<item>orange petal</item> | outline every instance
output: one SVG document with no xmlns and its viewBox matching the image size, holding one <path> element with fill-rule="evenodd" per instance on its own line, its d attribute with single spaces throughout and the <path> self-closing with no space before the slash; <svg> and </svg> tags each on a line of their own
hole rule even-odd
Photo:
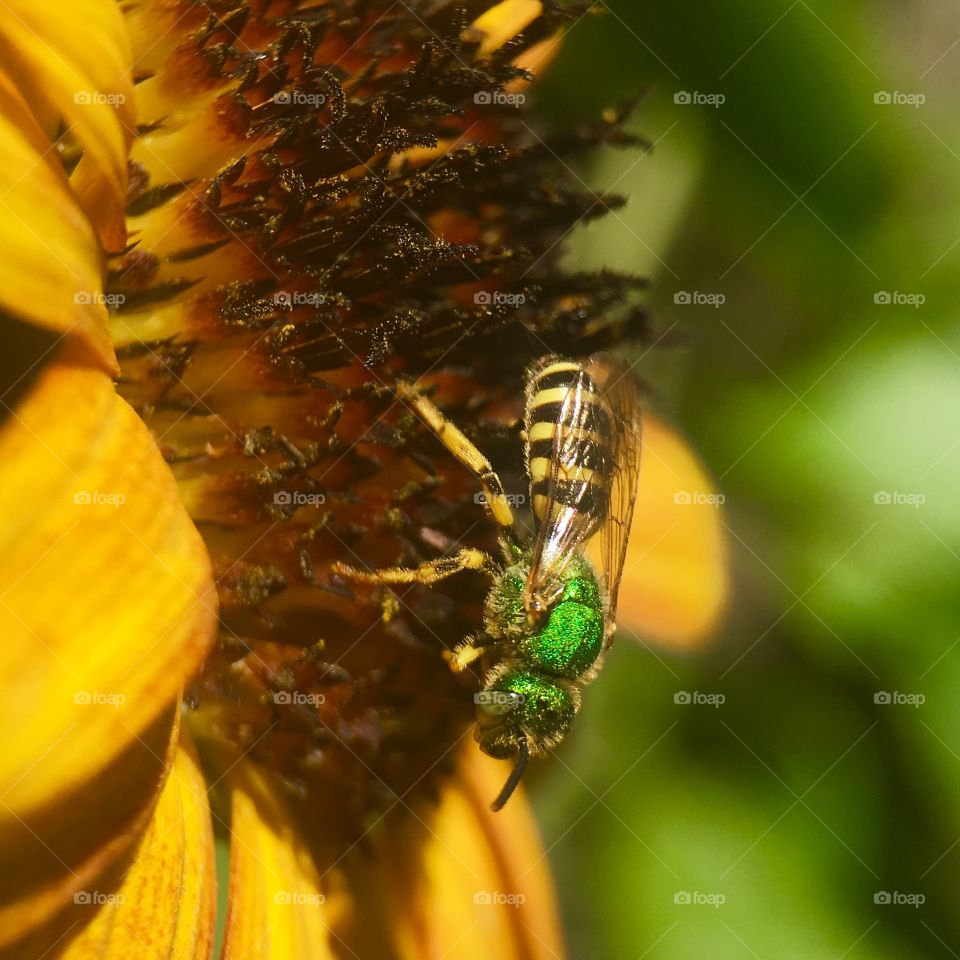
<svg viewBox="0 0 960 960">
<path fill-rule="evenodd" d="M 558 32 L 524 51 L 513 61 L 514 65 L 538 76 L 544 72 L 558 53 L 563 33 Z M 517 92 L 523 89 L 529 82 L 521 77 L 508 84 L 506 88 L 509 92 Z"/>
<path fill-rule="evenodd" d="M 274 780 L 243 760 L 231 774 L 231 837 L 229 903 L 221 960 L 332 960 L 334 954 L 329 945 L 325 903 L 316 869 L 301 841 L 296 826 Z"/>
<path fill-rule="evenodd" d="M 133 110 L 132 57 L 119 6 L 111 0 L 77 0 L 52 6 L 27 0 L 6 0 L 0 22 L 0 49 L 4 71 L 19 87 L 38 114 L 43 113 L 48 126 L 53 118 L 62 118 L 84 151 L 71 179 L 80 203 L 98 230 L 102 244 L 109 250 L 121 250 L 125 241 L 123 210 L 127 181 L 127 153 L 135 121 Z M 47 197 L 46 204 L 56 212 L 58 206 Z"/>
<path fill-rule="evenodd" d="M 95 917 L 61 955 L 61 960 L 126 960 L 137 957 L 177 960 L 206 960 L 212 953 L 216 900 L 213 836 L 206 786 L 191 743 L 185 734 L 147 831 L 121 884 L 110 891 L 83 891 L 73 899 Z"/>
<path fill-rule="evenodd" d="M 17 814 L 0 801 L 0 844 L 6 869 L 0 875 L 0 948 L 0 958 L 43 957 L 69 935 L 78 932 L 90 919 L 91 911 L 81 894 L 92 891 L 108 892 L 114 888 L 149 820 L 175 752 L 178 734 L 179 703 L 175 703 L 136 739 L 128 743 L 114 762 L 87 783 L 50 799 L 46 805 Z M 46 759 L 38 755 L 38 766 Z"/>
<path fill-rule="evenodd" d="M 618 606 L 619 625 L 640 635 L 676 647 L 691 647 L 706 638 L 724 607 L 728 583 L 725 540 L 721 506 L 724 498 L 715 490 L 705 470 L 684 442 L 655 416 L 646 417 L 639 490 Z"/>
<path fill-rule="evenodd" d="M 424 864 L 425 889 L 419 901 L 431 952 L 407 952 L 408 957 L 456 955 L 461 958 L 488 958 L 492 953 L 505 960 L 555 960 L 565 955 L 551 876 L 535 822 L 523 792 L 519 790 L 499 813 L 493 813 L 489 805 L 500 790 L 509 765 L 483 756 L 472 742 L 466 745 L 460 768 L 460 780 L 451 782 L 444 791 L 439 808 L 428 822 L 430 835 L 425 841 Z"/>
<path fill-rule="evenodd" d="M 502 786 L 506 766 L 481 755 L 473 743 L 465 744 L 457 777 L 444 784 L 438 805 L 396 810 L 384 823 L 383 834 L 372 855 L 361 851 L 347 867 L 355 904 L 342 939 L 357 956 L 391 955 L 404 960 L 451 957 L 461 960 L 558 960 L 565 955 L 547 860 L 525 797 L 519 791 L 499 814 L 492 813 L 488 807 Z"/>
<path fill-rule="evenodd" d="M 490 8 L 474 21 L 467 30 L 468 38 L 481 40 L 477 52 L 478 59 L 485 58 L 522 31 L 542 13 L 542 3 L 538 0 L 502 0 L 502 2 Z"/>
<path fill-rule="evenodd" d="M 107 328 L 107 311 L 102 298 L 101 258 L 97 240 L 71 189 L 56 152 L 18 89 L 0 69 L 0 260 L 4 265 L 4 282 L 0 287 L 0 309 L 57 333 L 71 333 L 87 348 L 89 362 L 95 362 L 104 372 L 116 372 L 116 363 Z"/>
<path fill-rule="evenodd" d="M 0 756 L 0 826 L 82 786 L 104 769 L 169 706 L 199 666 L 211 642 L 216 622 L 216 603 L 208 557 L 200 537 L 179 500 L 174 480 L 146 427 L 100 371 L 78 366 L 69 345 L 37 378 L 29 393 L 0 429 L 0 499 L 5 511 L 0 537 L 0 644 L 0 729 L 18 732 L 6 738 Z"/>
</svg>

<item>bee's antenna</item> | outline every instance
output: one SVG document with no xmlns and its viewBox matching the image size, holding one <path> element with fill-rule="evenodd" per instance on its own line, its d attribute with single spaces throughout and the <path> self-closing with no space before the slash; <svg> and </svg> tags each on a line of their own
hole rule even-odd
<svg viewBox="0 0 960 960">
<path fill-rule="evenodd" d="M 522 737 L 518 742 L 518 754 L 516 762 L 509 776 L 497 798 L 492 802 L 491 809 L 495 812 L 500 811 L 512 795 L 517 787 L 526 769 L 529 758 L 529 747 L 526 737 Z"/>
</svg>

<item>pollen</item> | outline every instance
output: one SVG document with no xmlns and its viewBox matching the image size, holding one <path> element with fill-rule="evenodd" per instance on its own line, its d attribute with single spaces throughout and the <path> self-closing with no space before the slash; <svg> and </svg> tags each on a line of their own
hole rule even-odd
<svg viewBox="0 0 960 960">
<path fill-rule="evenodd" d="M 575 224 L 621 204 L 620 198 L 587 193 L 568 169 L 578 156 L 602 144 L 632 146 L 619 109 L 575 130 L 541 130 L 519 90 L 532 89 L 521 58 L 556 35 L 579 8 L 523 3 L 508 40 L 484 28 L 484 3 L 417 5 L 351 0 L 328 6 L 300 3 L 261 5 L 142 0 L 129 13 L 137 62 L 137 128 L 127 209 L 130 245 L 108 265 L 113 336 L 122 368 L 120 390 L 150 426 L 213 560 L 222 610 L 217 647 L 191 697 L 193 727 L 202 741 L 243 751 L 280 772 L 293 789 L 316 798 L 317 817 L 355 821 L 409 790 L 428 791 L 449 763 L 443 758 L 473 720 L 470 692 L 481 684 L 477 665 L 455 676 L 442 655 L 483 625 L 484 580 L 475 572 L 434 585 L 389 589 L 348 583 L 331 569 L 337 563 L 369 568 L 419 564 L 455 549 L 468 530 L 470 545 L 493 552 L 497 538 L 476 498 L 475 482 L 395 399 L 398 377 L 426 377 L 435 396 L 486 454 L 523 476 L 518 430 L 522 370 L 547 350 L 577 356 L 643 336 L 642 280 L 625 274 L 568 272 L 559 266 L 564 237 Z M 570 634 L 593 637 L 596 604 L 577 602 L 543 641 L 560 663 Z"/>
</svg>

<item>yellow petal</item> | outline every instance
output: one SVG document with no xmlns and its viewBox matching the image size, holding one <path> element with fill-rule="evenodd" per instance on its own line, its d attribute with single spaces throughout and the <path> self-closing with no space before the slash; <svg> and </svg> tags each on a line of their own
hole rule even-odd
<svg viewBox="0 0 960 960">
<path fill-rule="evenodd" d="M 535 75 L 541 75 L 547 68 L 558 52 L 562 35 L 560 31 L 524 51 L 513 61 L 514 65 Z M 528 81 L 522 76 L 507 85 L 506 89 L 510 92 L 518 92 L 528 85 Z"/>
<path fill-rule="evenodd" d="M 0 948 L 0 958 L 42 957 L 91 920 L 91 912 L 83 894 L 95 891 L 107 892 L 115 888 L 149 820 L 175 752 L 178 734 L 178 704 L 174 704 L 134 741 L 130 742 L 112 763 L 86 784 L 58 795 L 41 807 L 16 814 L 0 801 L 0 841 L 5 869 L 0 875 Z M 43 765 L 45 758 L 38 754 L 36 765 Z"/>
<path fill-rule="evenodd" d="M 717 494 L 705 470 L 683 441 L 660 420 L 651 416 L 645 421 L 640 483 L 618 607 L 618 623 L 642 637 L 681 647 L 693 646 L 707 636 L 723 608 L 727 592 L 726 543 L 721 509 L 722 496 Z"/>
<path fill-rule="evenodd" d="M 222 960 L 332 960 L 334 954 L 330 948 L 325 903 L 316 869 L 300 839 L 299 832 L 287 806 L 270 777 L 246 762 L 240 762 L 231 776 L 231 837 L 229 901 Z"/>
<path fill-rule="evenodd" d="M 61 955 L 61 960 L 127 960 L 138 957 L 172 960 L 205 960 L 212 952 L 216 902 L 213 837 L 206 785 L 189 738 L 185 734 L 148 829 L 121 884 L 110 891 L 83 891 L 75 900 L 95 917 Z"/>
<path fill-rule="evenodd" d="M 56 332 L 73 334 L 88 350 L 88 362 L 94 362 L 104 371 L 114 373 L 117 368 L 107 328 L 107 309 L 102 301 L 101 259 L 97 241 L 90 225 L 72 193 L 57 156 L 21 94 L 0 71 L 0 260 L 4 265 L 4 278 L 0 288 L 0 307 L 11 314 Z"/>
<path fill-rule="evenodd" d="M 488 932 L 499 931 L 493 943 L 508 945 L 506 951 L 496 950 L 498 957 L 537 960 L 556 960 L 565 954 L 548 860 L 523 790 L 518 791 L 501 811 L 493 814 L 489 805 L 500 790 L 510 765 L 485 757 L 472 742 L 467 745 L 460 766 L 460 780 L 448 785 L 431 826 L 432 836 L 425 859 L 428 878 L 428 912 L 434 924 L 434 941 L 441 945 L 439 956 L 448 950 L 462 957 L 490 957 Z M 472 930 L 469 949 L 461 952 L 455 945 L 463 943 L 465 926 L 453 919 L 456 913 Z"/>
<path fill-rule="evenodd" d="M 490 8 L 474 21 L 468 29 L 469 39 L 480 39 L 480 45 L 477 51 L 477 58 L 483 59 L 521 32 L 542 13 L 542 3 L 538 0 L 502 0 L 502 2 Z"/>
<path fill-rule="evenodd" d="M 216 603 L 206 549 L 177 496 L 175 482 L 146 427 L 101 372 L 79 366 L 68 343 L 57 360 L 44 369 L 25 398 L 0 429 L 0 501 L 4 506 L 4 523 L 0 531 L 0 663 L 0 729 L 18 732 L 6 738 L 0 756 L 0 821 L 40 807 L 87 782 L 106 766 L 174 700 L 183 684 L 194 674 L 208 649 L 216 622 Z"/>
<path fill-rule="evenodd" d="M 457 777 L 444 784 L 438 805 L 399 812 L 386 823 L 385 838 L 372 857 L 359 856 L 370 864 L 360 882 L 355 878 L 365 872 L 363 862 L 351 865 L 355 885 L 354 930 L 388 930 L 391 941 L 390 955 L 406 960 L 453 957 L 463 960 L 560 960 L 564 955 L 559 921 L 545 853 L 523 792 L 519 790 L 500 813 L 493 814 L 488 806 L 499 791 L 509 766 L 483 756 L 472 742 L 464 745 Z M 377 955 L 371 941 L 352 942 L 345 934 L 347 945 L 360 956 Z"/>
<path fill-rule="evenodd" d="M 40 114 L 62 118 L 83 150 L 83 157 L 71 177 L 81 205 L 97 229 L 105 249 L 120 250 L 125 242 L 123 211 L 127 180 L 127 153 L 135 122 L 133 111 L 132 58 L 119 6 L 111 0 L 79 0 L 53 5 L 26 0 L 6 0 L 0 20 L 0 48 L 2 68 Z M 45 203 L 57 210 L 49 197 Z"/>
</svg>

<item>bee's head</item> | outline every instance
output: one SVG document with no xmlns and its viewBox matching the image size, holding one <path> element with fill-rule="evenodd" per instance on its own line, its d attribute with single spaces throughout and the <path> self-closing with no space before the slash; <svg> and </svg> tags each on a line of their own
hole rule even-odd
<svg viewBox="0 0 960 960">
<path fill-rule="evenodd" d="M 486 689 L 475 694 L 477 725 L 475 736 L 480 748 L 489 755 L 498 759 L 507 759 L 516 755 L 518 740 L 522 734 L 521 725 L 523 713 L 523 694 L 507 689 Z"/>
<path fill-rule="evenodd" d="M 505 669 L 490 678 L 485 689 L 475 695 L 477 723 L 475 736 L 480 748 L 490 756 L 500 759 L 517 758 L 516 781 L 525 765 L 527 752 L 540 753 L 558 743 L 566 733 L 572 723 L 579 704 L 575 689 L 561 681 L 532 672 Z M 516 784 L 512 776 L 503 792 L 508 796 Z M 498 801 L 500 806 L 507 798 L 502 794 Z"/>
<path fill-rule="evenodd" d="M 560 741 L 570 727 L 579 706 L 576 690 L 567 682 L 532 671 L 511 668 L 506 664 L 489 677 L 485 689 L 475 695 L 477 723 L 476 739 L 484 752 L 501 759 L 516 756 L 520 737 L 528 738 L 535 753 L 548 749 Z"/>
</svg>

